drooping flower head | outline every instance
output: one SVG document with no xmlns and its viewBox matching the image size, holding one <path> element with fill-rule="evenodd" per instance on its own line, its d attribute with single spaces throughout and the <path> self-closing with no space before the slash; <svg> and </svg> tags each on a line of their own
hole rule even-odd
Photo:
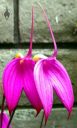
<svg viewBox="0 0 77 128">
<path fill-rule="evenodd" d="M 36 85 L 37 90 L 42 103 L 45 115 L 45 122 L 46 122 L 49 116 L 52 109 L 53 101 L 53 90 L 54 90 L 61 101 L 68 111 L 70 113 L 72 110 L 73 105 L 74 101 L 74 97 L 72 85 L 70 78 L 65 68 L 62 64 L 62 63 L 57 60 L 56 57 L 58 52 L 56 43 L 52 29 L 50 23 L 50 21 L 49 21 L 44 9 L 41 7 L 43 11 L 44 16 L 47 23 L 48 27 L 50 31 L 50 33 L 54 46 L 54 51 L 52 55 L 53 56 L 47 57 L 46 57 L 42 55 L 40 57 L 40 54 L 34 56 L 33 58 L 36 62 L 36 64 L 34 70 L 34 77 Z"/>
<path fill-rule="evenodd" d="M 1 113 L 0 116 L 0 128 L 7 128 L 9 120 L 9 118 L 7 114 L 5 113 L 3 113 L 3 117 L 2 126 L 1 125 Z M 10 128 L 12 128 L 11 124 L 9 127 Z"/>
<path fill-rule="evenodd" d="M 32 58 L 32 44 L 33 30 L 34 14 L 33 12 L 34 10 L 32 6 L 32 25 L 31 29 L 30 42 L 30 47 L 28 52 L 26 56 L 22 56 L 21 54 L 17 54 L 15 58 L 10 61 L 6 66 L 3 73 L 3 86 L 4 94 L 8 108 L 10 113 L 15 109 L 19 101 L 22 91 L 23 89 L 25 93 L 29 100 L 32 105 L 37 111 L 38 113 L 41 110 L 42 106 L 41 102 L 36 89 L 33 75 L 33 71 L 34 69 L 35 63 L 32 59 L 31 56 Z"/>
</svg>

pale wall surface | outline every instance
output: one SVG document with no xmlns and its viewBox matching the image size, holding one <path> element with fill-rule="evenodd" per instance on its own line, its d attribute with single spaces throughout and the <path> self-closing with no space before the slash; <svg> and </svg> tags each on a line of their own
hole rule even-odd
<svg viewBox="0 0 77 128">
<path fill-rule="evenodd" d="M 44 6 L 46 8 L 47 14 L 52 25 L 57 42 L 76 42 L 77 40 L 77 0 L 52 0 L 39 0 L 43 7 Z M 34 41 L 37 42 L 50 42 L 51 40 L 46 23 L 45 24 L 41 9 L 39 7 L 36 2 L 38 0 L 19 0 L 19 17 L 20 21 L 19 22 L 20 26 L 20 30 L 21 34 L 22 42 L 28 42 L 29 40 L 30 33 L 31 21 L 31 14 L 32 4 L 34 4 L 35 9 L 34 14 L 35 12 L 35 24 Z M 15 29 L 17 24 L 16 25 L 14 21 L 14 17 L 16 19 L 18 15 L 16 9 L 17 6 L 16 5 L 18 0 L 11 1 L 9 0 L 0 0 L 0 42 L 17 42 L 14 37 L 15 36 L 19 36 L 14 34 L 17 30 Z M 9 17 L 5 18 L 5 13 L 6 15 L 10 14 Z M 6 9 L 7 6 L 8 12 Z"/>
<path fill-rule="evenodd" d="M 13 8 L 14 10 L 13 5 L 13 1 L 7 0 L 0 0 L 0 42 L 14 42 L 14 35 L 13 37 L 14 33 L 14 18 L 13 20 L 14 17 Z"/>
<path fill-rule="evenodd" d="M 76 15 L 77 9 L 77 0 L 68 0 L 70 1 L 66 0 L 42 0 L 42 3 L 41 1 L 39 2 L 43 4 L 42 5 L 46 8 L 47 14 L 51 23 L 52 27 L 54 31 L 55 35 L 57 41 L 66 42 L 66 41 L 69 42 L 76 41 L 77 39 L 76 33 L 77 25 L 77 13 Z M 20 0 L 20 22 L 21 30 L 22 40 L 25 41 L 29 41 L 30 26 L 31 22 L 31 13 L 32 3 L 34 3 L 35 7 L 35 32 L 34 41 L 37 42 L 46 42 L 51 41 L 50 34 L 48 32 L 47 26 L 45 22 L 44 23 L 44 18 L 41 10 L 37 4 L 36 1 L 38 0 L 22 0 L 22 1 Z"/>
</svg>

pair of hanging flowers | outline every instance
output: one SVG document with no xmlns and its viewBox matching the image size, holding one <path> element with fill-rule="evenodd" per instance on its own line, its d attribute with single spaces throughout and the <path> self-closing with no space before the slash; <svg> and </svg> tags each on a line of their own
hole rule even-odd
<svg viewBox="0 0 77 128">
<path fill-rule="evenodd" d="M 69 114 L 71 113 L 74 101 L 74 97 L 73 90 L 70 78 L 64 66 L 56 59 L 57 55 L 58 52 L 56 43 L 53 32 L 51 26 L 45 11 L 43 8 L 43 14 L 44 16 L 49 29 L 52 40 L 54 45 L 54 49 L 53 54 L 49 57 L 39 54 L 35 55 L 32 59 L 32 41 L 34 26 L 34 9 L 32 6 L 32 22 L 30 38 L 30 45 L 28 53 L 24 56 L 19 53 L 15 56 L 15 58 L 10 61 L 6 66 L 3 72 L 3 78 L 2 76 L 3 86 L 4 100 L 5 98 L 6 102 L 10 115 L 10 119 L 19 102 L 22 91 L 24 91 L 28 99 L 34 108 L 36 109 L 38 115 L 42 108 L 44 110 L 45 122 L 46 122 L 51 112 L 53 104 L 53 91 L 55 91 L 57 95 L 69 113 Z M 2 111 L 0 117 L 1 124 L 0 128 L 11 128 L 10 122 L 8 116 L 3 112 L 4 110 L 4 102 L 2 106 Z"/>
</svg>

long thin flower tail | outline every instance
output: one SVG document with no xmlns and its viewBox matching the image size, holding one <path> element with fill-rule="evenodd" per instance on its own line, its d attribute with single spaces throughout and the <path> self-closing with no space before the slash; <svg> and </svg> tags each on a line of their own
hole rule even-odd
<svg viewBox="0 0 77 128">
<path fill-rule="evenodd" d="M 30 41 L 30 45 L 29 50 L 26 57 L 31 57 L 32 55 L 32 43 L 33 37 L 34 25 L 34 7 L 32 5 L 32 24 L 31 28 Z"/>
<path fill-rule="evenodd" d="M 54 44 L 54 52 L 52 56 L 52 57 L 56 57 L 57 55 L 58 50 L 57 49 L 56 41 L 54 37 L 53 31 L 51 25 L 51 24 L 45 11 L 45 9 L 43 9 L 42 5 L 38 2 L 36 3 L 39 5 L 43 12 L 43 14 L 47 23 L 48 27 L 49 28 L 51 37 Z"/>
</svg>

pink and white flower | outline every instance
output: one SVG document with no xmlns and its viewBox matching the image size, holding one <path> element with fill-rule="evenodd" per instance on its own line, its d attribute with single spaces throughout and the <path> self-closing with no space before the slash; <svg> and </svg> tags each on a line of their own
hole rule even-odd
<svg viewBox="0 0 77 128">
<path fill-rule="evenodd" d="M 47 57 L 43 56 L 45 55 L 41 55 L 39 54 L 34 56 L 33 59 L 35 60 L 36 64 L 34 68 L 34 77 L 37 90 L 42 103 L 45 115 L 45 120 L 46 122 L 48 118 L 52 109 L 53 103 L 53 92 L 54 90 L 61 101 L 68 111 L 70 113 L 71 113 L 74 101 L 74 97 L 72 85 L 71 81 L 66 69 L 65 68 L 62 64 L 62 63 L 58 61 L 56 57 L 58 52 L 56 43 L 52 29 L 50 23 L 50 21 L 49 21 L 44 9 L 42 9 L 43 11 L 44 16 L 46 20 L 48 27 L 50 31 L 51 37 L 54 44 L 54 51 L 52 55 L 53 56 Z"/>
<path fill-rule="evenodd" d="M 35 10 L 32 8 L 32 25 L 31 29 L 30 42 L 30 47 L 28 52 L 26 56 L 24 58 L 21 54 L 17 54 L 15 58 L 10 61 L 6 66 L 3 73 L 3 86 L 4 94 L 8 108 L 10 113 L 15 109 L 18 104 L 22 91 L 24 90 L 25 93 L 33 107 L 37 110 L 37 113 L 39 113 L 42 107 L 42 105 L 38 94 L 36 88 L 35 84 L 34 79 L 33 73 L 35 64 L 34 60 L 32 60 L 32 43 L 33 29 L 34 15 L 33 11 Z"/>
</svg>

